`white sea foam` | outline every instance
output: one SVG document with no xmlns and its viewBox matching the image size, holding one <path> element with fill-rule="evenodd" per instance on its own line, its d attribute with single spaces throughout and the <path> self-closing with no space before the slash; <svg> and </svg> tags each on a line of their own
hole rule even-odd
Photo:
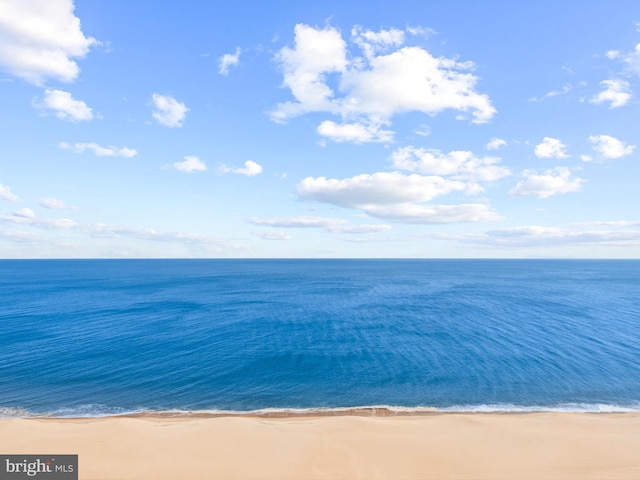
<svg viewBox="0 0 640 480">
<path fill-rule="evenodd" d="M 33 416 L 28 410 L 21 408 L 8 407 L 4 407 L 0 406 L 0 418 L 24 418 L 28 417 Z"/>
<path fill-rule="evenodd" d="M 33 412 L 23 408 L 0 407 L 0 418 L 32 418 L 37 417 L 74 418 L 97 418 L 123 416 L 160 416 L 167 417 L 190 416 L 254 416 L 277 417 L 313 415 L 340 415 L 379 416 L 414 415 L 440 413 L 526 413 L 545 412 L 588 413 L 619 413 L 640 411 L 640 402 L 624 405 L 592 403 L 570 403 L 547 406 L 535 405 L 493 404 L 467 405 L 458 405 L 446 407 L 416 406 L 412 407 L 389 405 L 377 405 L 350 407 L 288 408 L 268 408 L 252 410 L 229 410 L 217 409 L 189 410 L 175 409 L 167 410 L 145 409 L 127 409 L 95 404 L 59 409 L 49 412 Z"/>
</svg>

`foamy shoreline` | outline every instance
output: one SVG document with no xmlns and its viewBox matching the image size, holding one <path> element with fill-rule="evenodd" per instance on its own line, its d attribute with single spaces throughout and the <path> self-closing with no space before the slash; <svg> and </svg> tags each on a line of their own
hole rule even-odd
<svg viewBox="0 0 640 480">
<path fill-rule="evenodd" d="M 242 416 L 269 417 L 329 416 L 343 415 L 366 416 L 406 416 L 448 413 L 538 413 L 548 412 L 563 413 L 640 413 L 640 403 L 626 405 L 595 403 L 568 403 L 550 406 L 502 404 L 460 405 L 446 407 L 424 406 L 413 407 L 394 405 L 371 405 L 347 407 L 329 407 L 287 408 L 271 407 L 253 410 L 233 410 L 211 409 L 194 410 L 172 409 L 163 410 L 149 409 L 130 410 L 119 408 L 110 408 L 98 405 L 92 405 L 75 408 L 67 408 L 49 412 L 33 412 L 22 408 L 0 407 L 0 420 L 12 418 L 64 418 L 68 419 L 81 418 L 154 417 L 180 417 L 209 418 Z"/>
<path fill-rule="evenodd" d="M 640 412 L 624 413 L 460 413 L 430 412 L 408 415 L 387 415 L 364 411 L 360 414 L 299 415 L 280 417 L 245 415 L 211 417 L 142 415 L 95 418 L 17 418 L 0 420 L 0 452 L 7 454 L 79 454 L 81 479 L 210 479 L 215 478 L 340 479 L 442 479 L 635 479 L 640 478 Z"/>
</svg>

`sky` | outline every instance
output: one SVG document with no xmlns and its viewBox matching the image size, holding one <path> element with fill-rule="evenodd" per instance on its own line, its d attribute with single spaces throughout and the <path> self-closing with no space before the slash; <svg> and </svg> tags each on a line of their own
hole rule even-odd
<svg viewBox="0 0 640 480">
<path fill-rule="evenodd" d="M 236 1 L 232 2 L 135 0 L 0 0 L 0 258 L 580 258 L 640 258 L 640 1 L 459 1 Z"/>
</svg>

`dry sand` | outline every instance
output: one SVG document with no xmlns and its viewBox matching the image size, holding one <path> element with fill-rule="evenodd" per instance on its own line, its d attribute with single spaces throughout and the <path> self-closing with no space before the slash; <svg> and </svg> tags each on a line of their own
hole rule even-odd
<svg viewBox="0 0 640 480">
<path fill-rule="evenodd" d="M 0 419 L 0 453 L 47 454 L 78 453 L 80 479 L 169 479 L 174 480 L 207 479 L 530 479 L 640 479 L 640 413 L 602 414 L 570 413 L 484 414 L 459 414 L 448 413 L 408 416 L 296 416 L 277 418 L 235 416 L 212 418 L 115 417 L 99 419 Z"/>
</svg>

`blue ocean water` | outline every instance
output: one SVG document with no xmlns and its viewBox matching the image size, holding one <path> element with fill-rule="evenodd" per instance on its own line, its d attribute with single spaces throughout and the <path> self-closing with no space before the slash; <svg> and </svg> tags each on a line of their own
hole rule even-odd
<svg viewBox="0 0 640 480">
<path fill-rule="evenodd" d="M 399 409 L 432 408 L 447 410 L 640 410 L 640 261 L 591 260 L 0 260 L 0 415 L 100 415 L 142 411 L 197 410 L 315 409 L 386 405 Z"/>
</svg>

